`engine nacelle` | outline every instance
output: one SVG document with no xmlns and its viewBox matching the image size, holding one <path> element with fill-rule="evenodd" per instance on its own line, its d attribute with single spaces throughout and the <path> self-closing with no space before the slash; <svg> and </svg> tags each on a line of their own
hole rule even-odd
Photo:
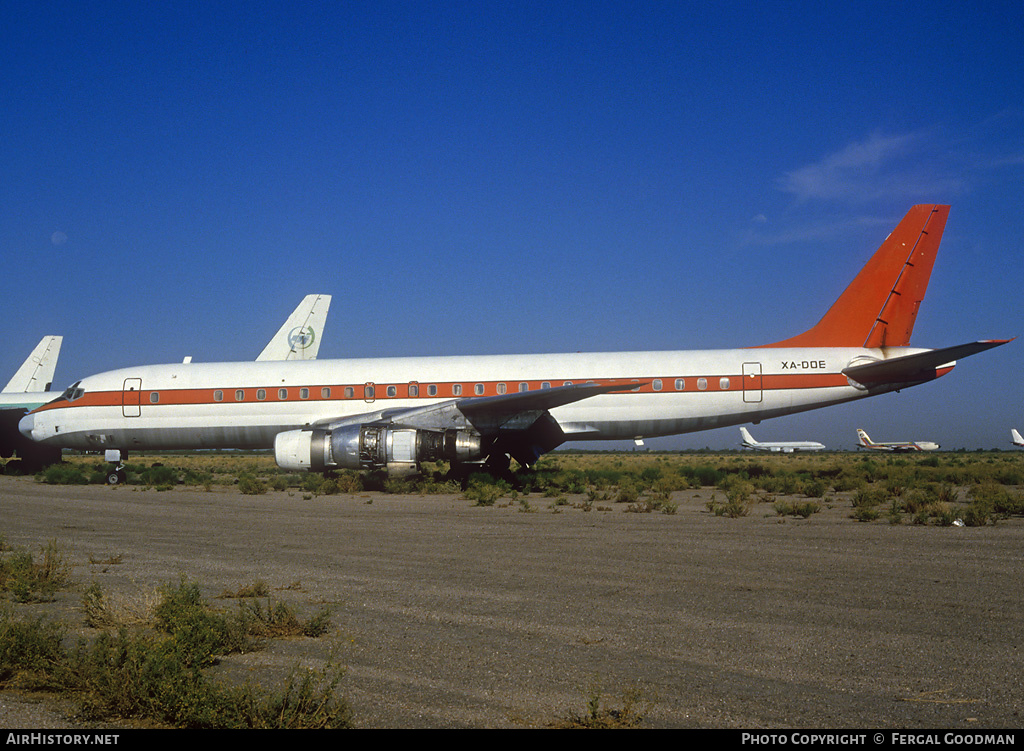
<svg viewBox="0 0 1024 751">
<path fill-rule="evenodd" d="M 483 457 L 481 436 L 461 430 L 434 431 L 411 428 L 374 425 L 352 425 L 333 430 L 317 429 L 287 431 L 276 435 L 274 446 L 276 463 L 284 469 L 317 472 L 333 469 L 375 470 L 386 469 L 392 476 L 418 472 L 420 462 L 445 460 L 455 462 L 472 461 Z"/>
</svg>

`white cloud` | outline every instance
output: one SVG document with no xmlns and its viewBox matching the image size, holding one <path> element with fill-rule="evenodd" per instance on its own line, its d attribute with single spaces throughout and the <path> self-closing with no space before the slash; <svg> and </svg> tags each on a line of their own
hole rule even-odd
<svg viewBox="0 0 1024 751">
<path fill-rule="evenodd" d="M 938 201 L 949 200 L 950 195 L 964 190 L 963 181 L 940 155 L 935 140 L 919 134 L 883 135 L 876 132 L 863 141 L 852 143 L 816 162 L 786 173 L 779 181 L 780 189 L 795 196 L 798 201 L 829 200 L 864 202 L 881 198 L 892 199 L 916 196 Z"/>
</svg>

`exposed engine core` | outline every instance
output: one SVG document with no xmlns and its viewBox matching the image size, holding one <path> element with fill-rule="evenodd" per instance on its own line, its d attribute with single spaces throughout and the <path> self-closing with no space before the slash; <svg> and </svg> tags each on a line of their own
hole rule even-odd
<svg viewBox="0 0 1024 751">
<path fill-rule="evenodd" d="M 363 470 L 386 469 L 392 476 L 418 472 L 420 461 L 446 461 L 459 462 L 472 461 L 484 457 L 480 435 L 461 430 L 436 431 L 381 425 L 353 425 L 331 430 L 323 429 L 297 430 L 280 433 L 274 438 L 275 460 L 283 469 L 318 472 L 333 469 L 348 469 Z"/>
</svg>

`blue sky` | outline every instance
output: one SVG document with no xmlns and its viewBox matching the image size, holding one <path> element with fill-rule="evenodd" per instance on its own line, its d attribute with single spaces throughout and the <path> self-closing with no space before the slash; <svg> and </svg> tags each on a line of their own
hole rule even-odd
<svg viewBox="0 0 1024 751">
<path fill-rule="evenodd" d="M 756 345 L 789 337 L 814 324 L 913 203 L 951 203 L 952 211 L 912 343 L 929 348 L 1024 334 L 1021 258 L 1024 228 L 1024 8 L 1020 3 L 500 3 L 117 3 L 5 2 L 0 8 L 0 247 L 4 330 L 0 374 L 11 374 L 43 334 L 64 334 L 57 384 L 116 367 L 181 360 L 253 359 L 305 293 L 334 295 L 321 357 L 711 348 Z M 1024 342 L 967 359 L 939 382 L 851 405 L 765 422 L 753 434 L 762 439 L 810 439 L 849 448 L 861 426 L 878 439 L 934 439 L 948 447 L 1009 447 L 1009 427 L 1024 428 Z M 647 442 L 654 448 L 736 446 L 739 431 L 731 429 Z"/>
</svg>

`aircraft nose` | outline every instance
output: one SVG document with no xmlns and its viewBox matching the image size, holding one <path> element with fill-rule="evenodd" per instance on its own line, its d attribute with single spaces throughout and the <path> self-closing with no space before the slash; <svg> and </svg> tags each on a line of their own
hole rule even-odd
<svg viewBox="0 0 1024 751">
<path fill-rule="evenodd" d="M 18 427 L 19 431 L 26 437 L 32 440 L 35 440 L 33 433 L 35 429 L 35 416 L 32 414 L 26 414 L 19 422 Z"/>
</svg>

